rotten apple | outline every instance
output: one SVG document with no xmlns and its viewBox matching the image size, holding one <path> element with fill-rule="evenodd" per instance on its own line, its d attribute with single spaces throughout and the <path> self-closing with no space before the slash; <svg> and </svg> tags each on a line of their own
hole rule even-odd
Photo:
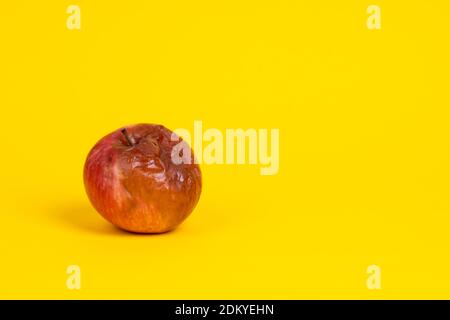
<svg viewBox="0 0 450 320">
<path fill-rule="evenodd" d="M 171 159 L 172 149 L 182 140 L 173 139 L 173 132 L 161 125 L 145 124 L 138 124 L 119 129 L 107 135 L 97 142 L 88 155 L 84 167 L 84 182 L 87 194 L 94 208 L 107 220 L 119 228 L 136 233 L 162 233 L 173 229 L 188 217 L 198 202 L 202 187 L 201 170 L 195 162 L 192 150 L 190 156 L 192 161 L 185 161 L 178 164 Z"/>
</svg>

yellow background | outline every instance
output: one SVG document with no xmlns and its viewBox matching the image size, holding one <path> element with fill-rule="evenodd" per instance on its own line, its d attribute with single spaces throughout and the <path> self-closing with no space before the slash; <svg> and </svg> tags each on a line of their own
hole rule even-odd
<svg viewBox="0 0 450 320">
<path fill-rule="evenodd" d="M 2 126 L 0 205 L 0 298 L 320 298 L 450 298 L 449 249 L 450 197 L 449 26 L 447 1 L 93 1 L 11 1 L 0 4 L 0 99 Z M 122 125 L 138 122 L 162 123 L 168 127 L 192 129 L 194 120 L 202 120 L 204 128 L 280 128 L 280 172 L 274 176 L 261 176 L 257 165 L 203 165 L 204 189 L 198 206 L 189 219 L 176 231 L 159 236 L 140 236 L 121 232 L 104 221 L 89 205 L 82 182 L 82 167 L 88 151 L 99 138 Z M 382 267 L 382 290 L 371 291 L 366 288 L 366 268 L 373 263 Z M 382 9 L 382 30 L 373 31 L 366 29 L 367 6 L 377 3 Z M 82 268 L 81 291 L 66 289 L 66 267 L 74 263 Z M 81 7 L 81 31 L 66 29 L 66 8 L 72 3 Z"/>
</svg>

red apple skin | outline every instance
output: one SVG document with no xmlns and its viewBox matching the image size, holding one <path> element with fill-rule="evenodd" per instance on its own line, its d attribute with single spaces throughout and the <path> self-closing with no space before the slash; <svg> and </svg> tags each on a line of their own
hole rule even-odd
<svg viewBox="0 0 450 320">
<path fill-rule="evenodd" d="M 88 155 L 84 167 L 84 183 L 87 194 L 94 208 L 107 220 L 119 228 L 136 233 L 162 233 L 173 229 L 186 219 L 198 202 L 201 193 L 202 185 L 201 171 L 198 164 L 194 163 L 194 156 L 191 149 L 191 164 L 174 164 L 171 159 L 172 148 L 182 140 L 171 141 L 172 132 L 168 129 L 161 125 L 147 124 L 138 124 L 125 127 L 126 132 L 133 143 L 133 146 L 123 133 L 122 128 L 107 135 L 97 142 Z"/>
</svg>

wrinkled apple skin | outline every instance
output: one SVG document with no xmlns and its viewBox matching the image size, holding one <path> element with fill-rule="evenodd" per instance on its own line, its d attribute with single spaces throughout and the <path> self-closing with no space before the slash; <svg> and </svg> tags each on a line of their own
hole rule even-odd
<svg viewBox="0 0 450 320">
<path fill-rule="evenodd" d="M 120 129 L 109 134 L 96 143 L 88 155 L 84 167 L 84 182 L 87 194 L 93 206 L 104 218 L 119 228 L 132 232 L 141 233 L 162 233 L 173 229 L 188 217 L 198 202 L 202 187 L 201 171 L 198 165 L 194 163 L 194 156 L 191 150 L 191 164 L 174 164 L 171 159 L 172 148 L 181 141 L 171 141 L 172 132 L 163 126 L 150 124 L 137 124 L 125 128 L 129 136 L 133 139 L 134 145 L 130 145 L 128 141 Z"/>
</svg>

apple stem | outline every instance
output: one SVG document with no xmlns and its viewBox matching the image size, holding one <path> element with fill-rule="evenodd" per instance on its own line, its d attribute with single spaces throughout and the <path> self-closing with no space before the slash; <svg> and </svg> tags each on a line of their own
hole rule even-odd
<svg viewBox="0 0 450 320">
<path fill-rule="evenodd" d="M 125 138 L 129 146 L 133 146 L 135 145 L 135 141 L 134 140 L 128 133 L 126 129 L 127 128 L 123 128 L 121 131 L 121 132 Z"/>
</svg>

